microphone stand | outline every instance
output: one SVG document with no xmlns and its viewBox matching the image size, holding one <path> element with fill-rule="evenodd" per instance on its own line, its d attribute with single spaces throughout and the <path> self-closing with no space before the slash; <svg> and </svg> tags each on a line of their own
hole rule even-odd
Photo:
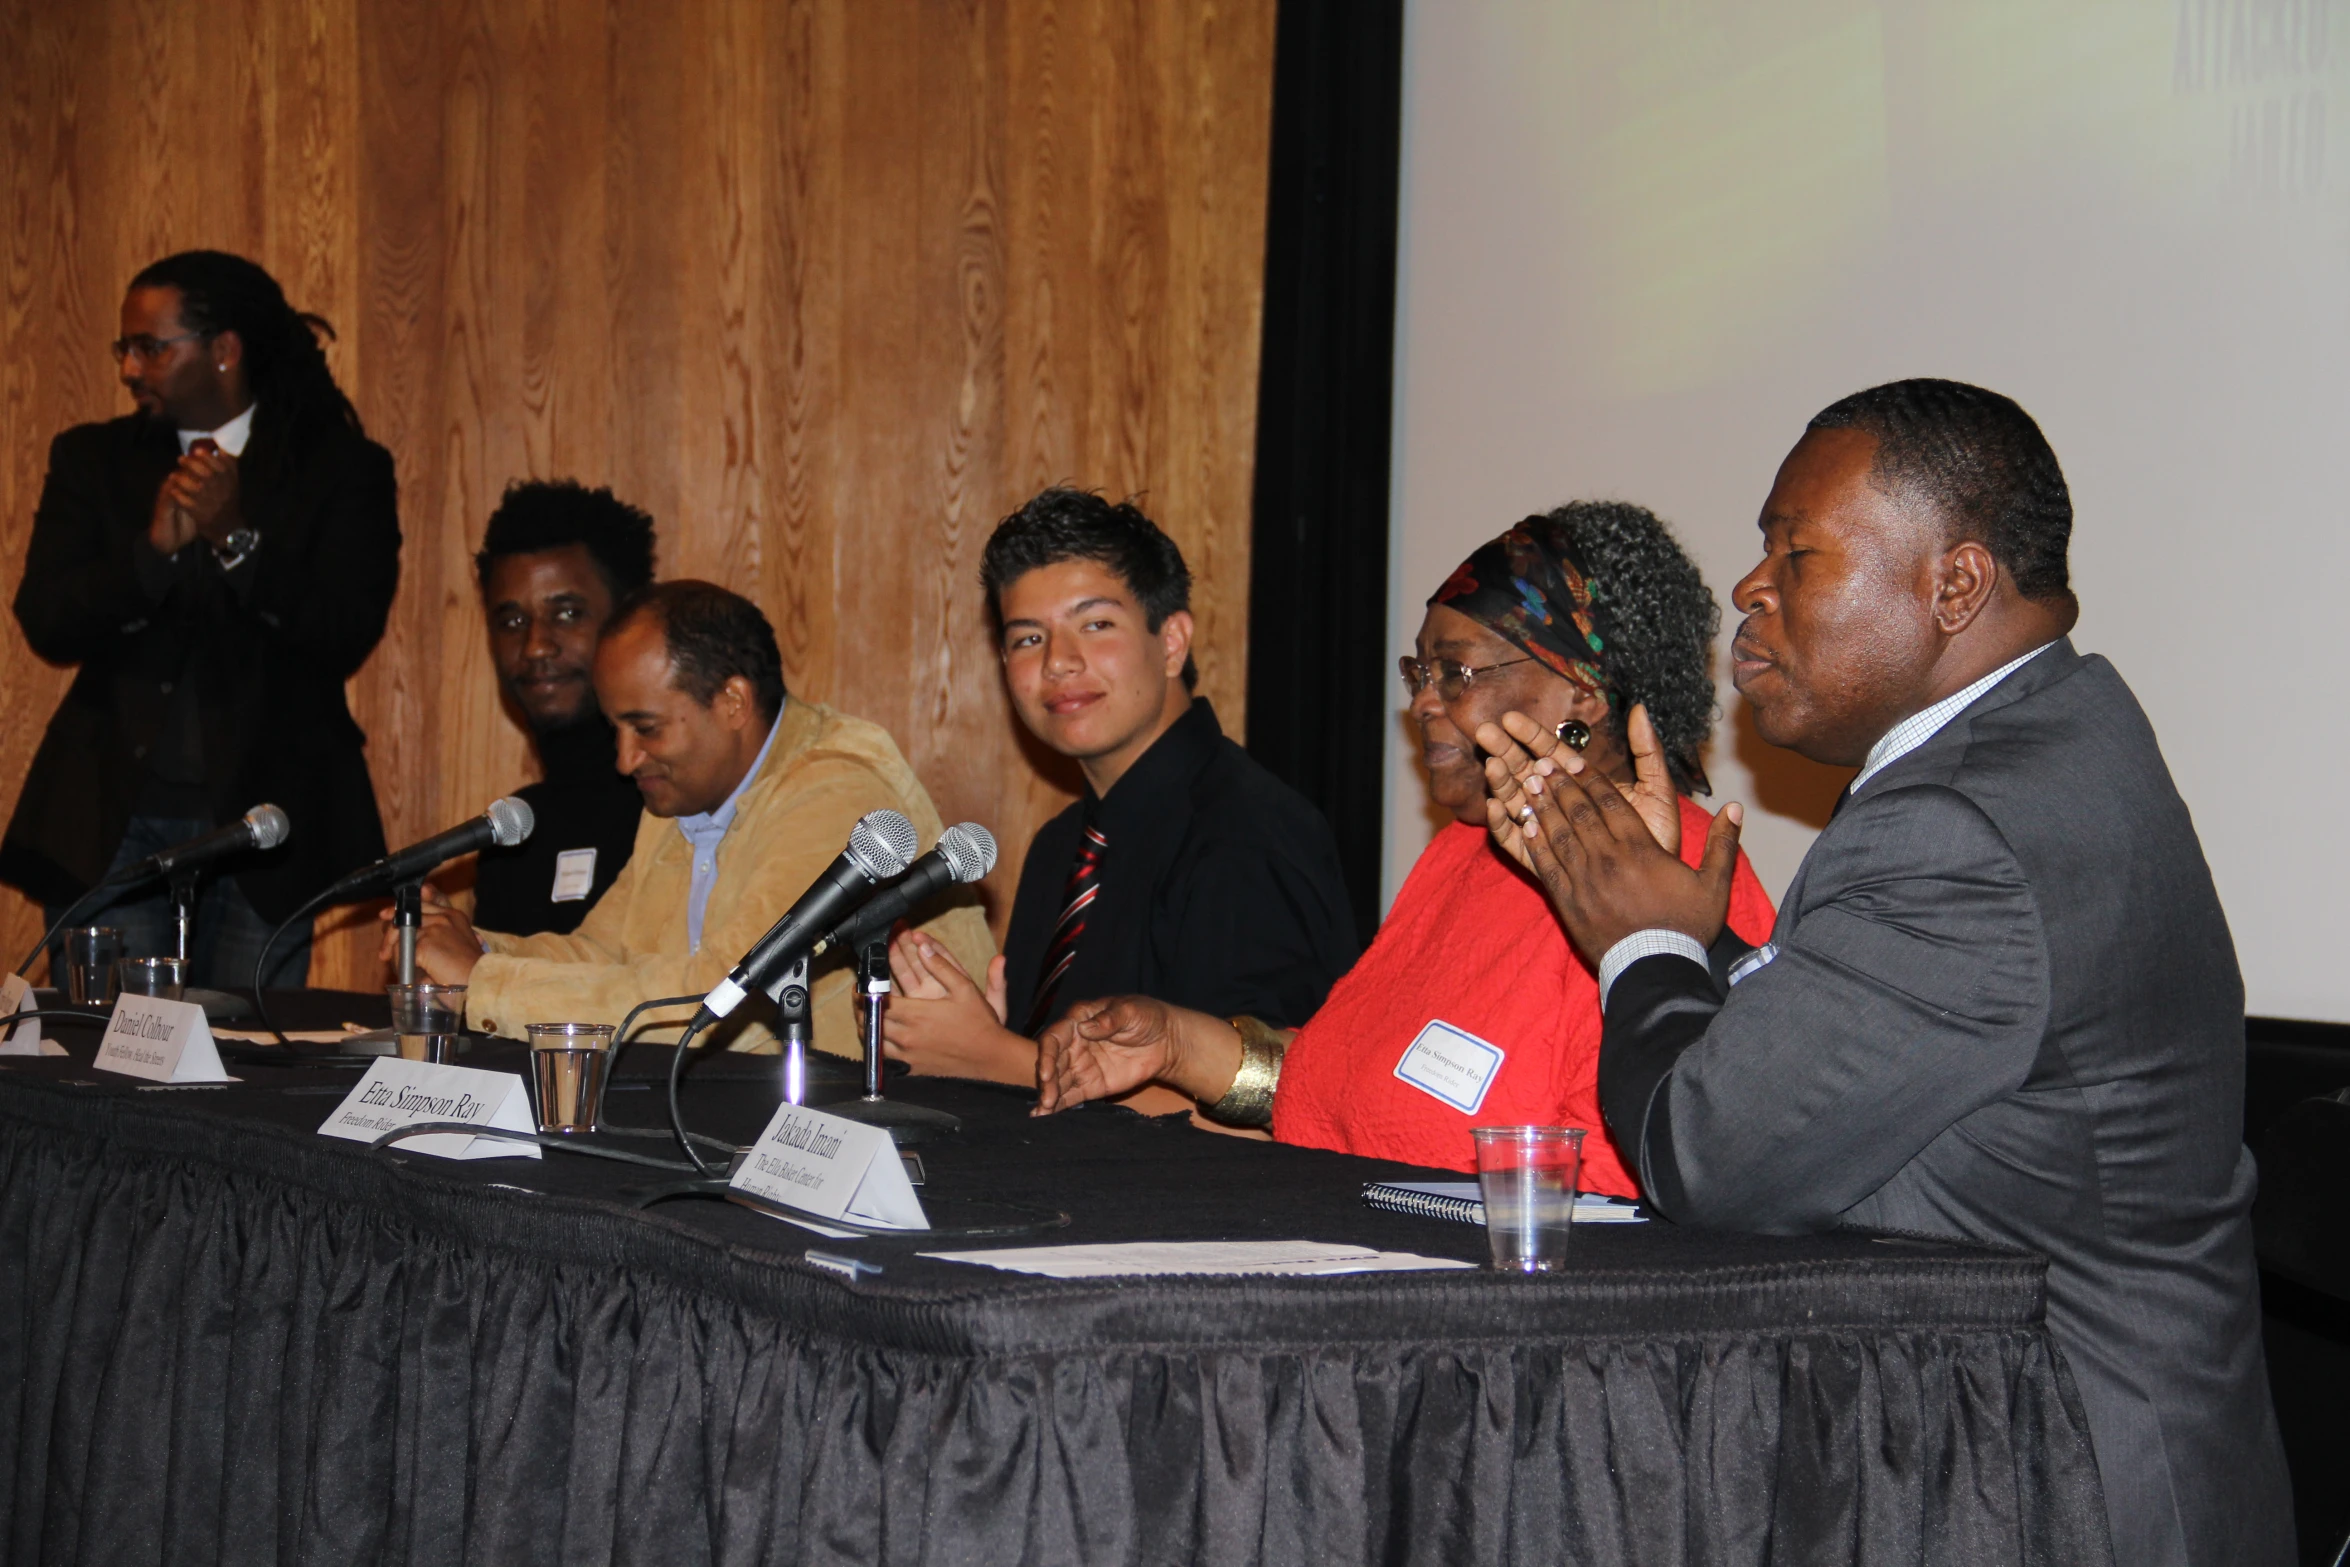
<svg viewBox="0 0 2350 1567">
<path fill-rule="evenodd" d="M 866 1003 L 863 1029 L 865 1092 L 861 1099 L 823 1106 L 825 1112 L 887 1129 L 895 1143 L 901 1146 L 925 1141 L 960 1129 L 960 1118 L 931 1108 L 889 1101 L 882 1095 L 884 1014 L 893 986 L 888 961 L 888 932 L 885 928 L 859 945 L 856 955 L 857 986 Z"/>
<path fill-rule="evenodd" d="M 184 962 L 191 957 L 191 927 L 197 896 L 198 873 L 192 869 L 174 870 L 169 879 L 169 894 L 174 910 L 178 958 Z"/>
<path fill-rule="evenodd" d="M 807 1051 L 812 1042 L 812 1019 L 809 988 L 810 959 L 803 954 L 785 971 L 776 998 L 778 1031 L 782 1041 L 783 1073 L 783 1098 L 795 1106 L 805 1106 Z"/>
<path fill-rule="evenodd" d="M 416 951 L 422 921 L 421 880 L 401 883 L 393 891 L 393 922 L 398 938 L 398 983 L 405 985 L 417 983 Z"/>
</svg>

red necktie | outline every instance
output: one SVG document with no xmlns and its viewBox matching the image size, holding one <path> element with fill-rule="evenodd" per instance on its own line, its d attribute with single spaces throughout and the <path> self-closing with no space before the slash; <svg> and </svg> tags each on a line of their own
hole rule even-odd
<svg viewBox="0 0 2350 1567">
<path fill-rule="evenodd" d="M 1072 963 L 1100 888 L 1099 872 L 1107 838 L 1088 821 L 1066 884 L 1063 908 L 1046 951 L 1034 1001 L 1025 1032 L 1033 1038 L 1052 1020 L 1057 992 Z"/>
</svg>

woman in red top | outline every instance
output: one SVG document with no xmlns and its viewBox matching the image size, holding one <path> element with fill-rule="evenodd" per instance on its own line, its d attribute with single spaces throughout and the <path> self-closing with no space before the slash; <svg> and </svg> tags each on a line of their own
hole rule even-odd
<svg viewBox="0 0 2350 1567">
<path fill-rule="evenodd" d="M 1600 1121 L 1595 1084 L 1601 1021 L 1594 969 L 1570 946 L 1537 884 L 1490 845 L 1482 758 L 1469 736 L 1512 709 L 1538 721 L 1629 792 L 1635 781 L 1629 738 L 1656 744 L 1680 799 L 1682 856 L 1696 864 L 1710 817 L 1686 795 L 1707 790 L 1698 756 L 1715 711 L 1707 660 L 1720 612 L 1698 573 L 1653 513 L 1622 503 L 1576 503 L 1524 521 L 1476 551 L 1430 599 L 1414 656 L 1401 661 L 1434 801 L 1453 816 L 1417 862 L 1371 946 L 1305 1026 L 1288 1035 L 1243 1018 L 1225 1022 L 1142 997 L 1081 1004 L 1044 1036 L 1039 1070 L 1040 1112 L 1158 1082 L 1187 1092 L 1226 1124 L 1268 1124 L 1278 1140 L 1435 1167 L 1474 1170 L 1471 1125 L 1544 1123 L 1585 1126 L 1583 1189 L 1638 1195 Z M 1730 907 L 1729 926 L 1757 945 L 1768 938 L 1774 911 L 1741 853 Z M 1629 722 L 1634 707 L 1646 708 L 1647 727 Z"/>
</svg>

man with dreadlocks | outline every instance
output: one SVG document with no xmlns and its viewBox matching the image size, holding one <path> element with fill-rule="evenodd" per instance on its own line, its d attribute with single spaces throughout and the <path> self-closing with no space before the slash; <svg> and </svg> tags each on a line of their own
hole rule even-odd
<svg viewBox="0 0 2350 1567">
<path fill-rule="evenodd" d="M 380 639 L 397 583 L 399 538 L 392 457 L 368 438 L 320 349 L 328 323 L 292 309 L 277 281 L 249 259 L 194 250 L 158 260 L 131 280 L 110 354 L 137 411 L 56 436 L 14 610 L 34 651 L 79 671 L 49 725 L 0 848 L 0 878 L 57 910 L 117 868 L 274 801 L 293 827 L 284 846 L 231 861 L 206 887 L 196 911 L 191 978 L 203 985 L 248 983 L 269 929 L 333 879 L 385 852 L 381 823 L 344 685 Z M 169 901 L 142 888 L 104 913 L 136 955 L 174 950 Z M 300 983 L 308 967 L 308 932 L 281 941 L 267 983 Z"/>
</svg>

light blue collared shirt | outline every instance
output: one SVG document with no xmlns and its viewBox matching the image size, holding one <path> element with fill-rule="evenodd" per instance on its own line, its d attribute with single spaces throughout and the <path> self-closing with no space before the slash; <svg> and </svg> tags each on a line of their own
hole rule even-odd
<svg viewBox="0 0 2350 1567">
<path fill-rule="evenodd" d="M 780 725 L 781 709 L 751 766 L 724 802 L 711 812 L 677 817 L 677 826 L 693 850 L 687 916 L 689 953 L 698 954 L 701 946 L 705 910 L 716 875 L 716 854 L 735 817 L 741 795 L 762 772 Z"/>
</svg>

